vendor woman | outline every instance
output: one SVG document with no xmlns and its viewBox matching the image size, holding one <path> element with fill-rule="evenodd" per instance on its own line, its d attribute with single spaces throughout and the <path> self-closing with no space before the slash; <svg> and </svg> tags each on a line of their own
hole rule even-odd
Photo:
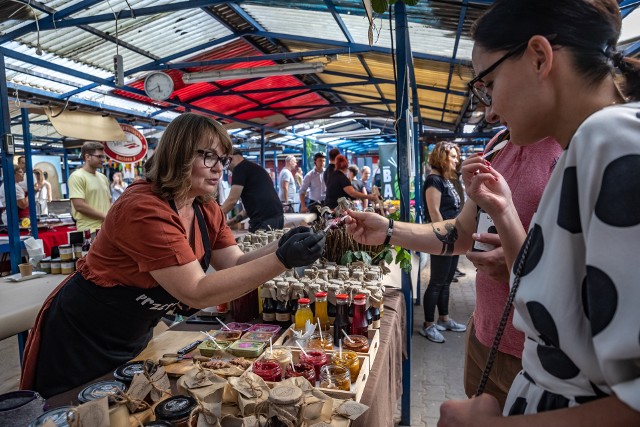
<svg viewBox="0 0 640 427">
<path fill-rule="evenodd" d="M 69 390 L 103 375 L 137 356 L 146 346 L 158 321 L 166 314 L 188 307 L 203 308 L 225 303 L 253 290 L 261 284 L 291 268 L 310 264 L 321 256 L 325 235 L 313 233 L 302 227 L 292 230 L 276 242 L 246 254 L 238 248 L 214 195 L 223 171 L 229 164 L 232 145 L 226 130 L 214 120 L 195 114 L 183 114 L 170 123 L 163 135 L 154 155 L 147 164 L 146 181 L 135 181 L 109 210 L 101 231 L 87 256 L 78 262 L 78 270 L 57 287 L 45 302 L 27 341 L 22 372 L 21 388 L 35 390 L 47 397 Z M 210 264 L 217 272 L 204 274 Z"/>
</svg>

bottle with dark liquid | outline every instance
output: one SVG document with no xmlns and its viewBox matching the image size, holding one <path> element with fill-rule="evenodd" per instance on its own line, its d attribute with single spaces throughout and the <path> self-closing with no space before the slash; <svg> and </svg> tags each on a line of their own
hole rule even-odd
<svg viewBox="0 0 640 427">
<path fill-rule="evenodd" d="M 91 234 L 90 230 L 84 230 L 84 241 L 82 247 L 82 257 L 86 256 L 90 248 L 91 244 Z"/>
<path fill-rule="evenodd" d="M 339 345 L 344 337 L 343 330 L 348 334 L 351 329 L 348 316 L 349 302 L 349 296 L 346 294 L 337 294 L 336 297 L 336 316 L 333 324 L 334 326 L 333 337 L 334 347 Z"/>
<path fill-rule="evenodd" d="M 269 281 L 263 284 L 262 295 L 263 300 L 262 311 L 262 318 L 264 323 L 271 324 L 276 322 L 276 316 L 275 318 L 276 308 L 276 304 L 273 298 L 272 291 L 274 288 L 274 281 Z"/>
<path fill-rule="evenodd" d="M 356 335 L 368 336 L 368 324 L 366 314 L 366 298 L 367 298 L 365 294 L 358 294 L 354 296 L 353 304 L 354 310 L 353 321 L 351 325 L 351 334 Z"/>
<path fill-rule="evenodd" d="M 335 285 L 329 285 L 327 288 L 327 314 L 329 323 L 331 324 L 335 321 L 336 313 L 336 295 L 339 288 Z"/>
</svg>

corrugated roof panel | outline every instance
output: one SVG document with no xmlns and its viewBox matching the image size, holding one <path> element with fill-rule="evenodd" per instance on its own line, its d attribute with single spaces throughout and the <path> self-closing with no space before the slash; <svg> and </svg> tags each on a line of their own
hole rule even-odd
<svg viewBox="0 0 640 427">
<path fill-rule="evenodd" d="M 299 10 L 291 8 L 268 7 L 264 6 L 247 4 L 241 6 L 268 31 L 280 33 L 340 41 L 345 42 L 347 41 L 335 20 L 330 13 L 304 10 Z"/>
<path fill-rule="evenodd" d="M 125 69 L 130 69 L 150 62 L 154 56 L 160 58 L 177 53 L 194 46 L 232 34 L 229 30 L 206 13 L 199 9 L 191 9 L 176 12 L 144 16 L 133 19 L 122 19 L 118 21 L 118 38 L 148 53 L 149 57 L 121 47 L 117 50 L 124 58 Z M 43 50 L 51 52 L 108 70 L 113 70 L 113 56 L 116 52 L 116 45 L 80 28 L 65 28 L 57 30 L 43 31 L 40 35 L 40 43 Z M 129 8 L 125 0 L 110 0 L 110 2 L 101 2 L 86 10 L 72 17 L 79 17 L 116 12 Z M 134 9 L 172 3 L 171 0 L 145 0 L 141 1 L 128 1 Z M 96 23 L 89 26 L 116 37 L 116 22 L 116 21 Z M 38 34 L 31 33 L 19 38 L 21 42 L 35 46 Z M 172 41 L 167 43 L 168 38 Z"/>
</svg>

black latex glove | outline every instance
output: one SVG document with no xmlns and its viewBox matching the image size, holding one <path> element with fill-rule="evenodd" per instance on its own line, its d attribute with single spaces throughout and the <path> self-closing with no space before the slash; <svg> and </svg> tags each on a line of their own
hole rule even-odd
<svg viewBox="0 0 640 427">
<path fill-rule="evenodd" d="M 315 232 L 302 232 L 293 235 L 278 248 L 275 253 L 278 258 L 287 269 L 295 267 L 301 267 L 309 265 L 322 256 L 326 234 L 323 232 L 313 233 Z"/>
<path fill-rule="evenodd" d="M 306 232 L 310 232 L 312 228 L 304 226 L 303 226 L 299 226 L 291 229 L 287 232 L 280 238 L 278 243 L 278 247 L 282 247 L 283 244 L 290 238 L 294 235 L 300 233 Z"/>
</svg>

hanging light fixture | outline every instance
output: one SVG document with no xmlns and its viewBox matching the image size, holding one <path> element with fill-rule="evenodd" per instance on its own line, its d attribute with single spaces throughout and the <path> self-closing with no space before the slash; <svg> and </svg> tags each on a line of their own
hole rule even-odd
<svg viewBox="0 0 640 427">
<path fill-rule="evenodd" d="M 325 64 L 320 62 L 302 62 L 296 63 L 281 64 L 272 66 L 230 69 L 213 71 L 190 73 L 185 73 L 182 77 L 185 84 L 223 80 L 228 80 L 248 78 L 255 78 L 284 75 L 303 74 L 311 74 L 320 73 L 324 71 Z"/>
</svg>

